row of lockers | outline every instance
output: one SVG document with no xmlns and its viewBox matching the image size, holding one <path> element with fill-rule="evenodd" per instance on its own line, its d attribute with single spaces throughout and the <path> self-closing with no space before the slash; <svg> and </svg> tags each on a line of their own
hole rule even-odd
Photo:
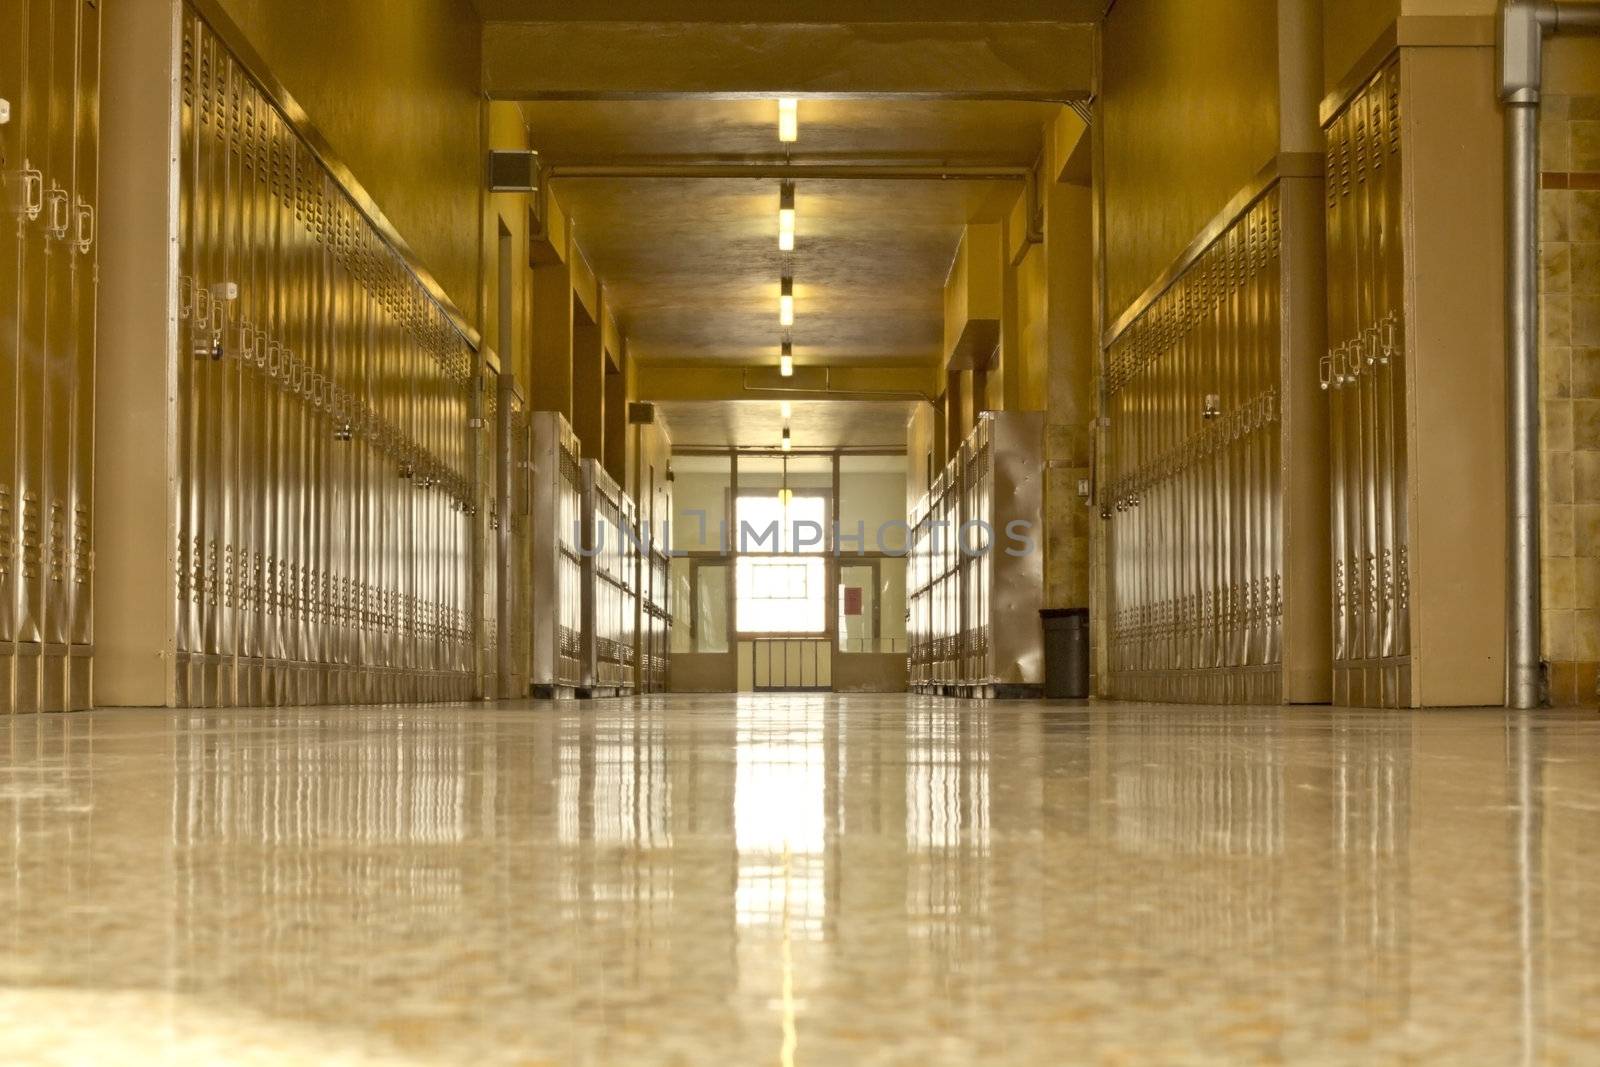
<svg viewBox="0 0 1600 1067">
<path fill-rule="evenodd" d="M 1110 348 L 1107 365 L 1110 453 L 1103 499 L 1110 509 L 1109 651 L 1112 692 L 1119 697 L 1150 700 L 1277 702 L 1281 689 L 1283 566 L 1280 431 L 1281 226 L 1278 192 L 1274 189 L 1243 214 Z"/>
<path fill-rule="evenodd" d="M 1136 699 L 1276 703 L 1285 699 L 1286 576 L 1315 565 L 1285 551 L 1289 439 L 1281 409 L 1290 371 L 1310 371 L 1309 353 L 1285 340 L 1285 242 L 1281 215 L 1294 203 L 1280 181 L 1241 214 L 1111 345 L 1105 378 L 1109 416 L 1106 500 L 1109 505 L 1108 610 L 1111 695 Z M 1328 119 L 1321 203 L 1294 219 L 1302 248 L 1309 230 L 1325 246 L 1327 347 L 1316 364 L 1327 412 L 1328 562 L 1332 698 L 1338 704 L 1405 707 L 1419 699 L 1414 668 L 1414 571 L 1412 497 L 1431 488 L 1411 481 L 1412 451 L 1468 453 L 1475 447 L 1454 437 L 1472 424 L 1451 414 L 1424 433 L 1417 382 L 1479 381 L 1450 402 L 1497 405 L 1497 380 L 1420 362 L 1421 315 L 1408 321 L 1407 279 L 1418 271 L 1409 242 L 1419 229 L 1405 198 L 1405 131 L 1435 124 L 1434 138 L 1478 135 L 1467 126 L 1447 136 L 1441 123 L 1451 108 L 1407 120 L 1402 84 L 1407 62 L 1416 86 L 1413 103 L 1432 99 L 1419 88 L 1437 74 L 1416 56 L 1390 59 Z M 1460 655 L 1493 684 L 1494 659 L 1473 652 Z M 1440 233 L 1458 227 L 1443 218 L 1426 245 L 1440 274 Z M 1452 361 L 1475 358 L 1452 336 L 1435 347 Z M 1447 555 L 1472 558 L 1461 542 L 1435 537 Z M 1435 692 L 1454 691 L 1440 670 L 1433 675 Z M 1449 641 L 1439 641 L 1434 662 L 1445 662 Z M 1471 468 L 1454 458 L 1443 470 Z M 1459 496 L 1440 504 L 1465 508 Z M 1439 338 L 1443 319 L 1428 324 Z"/>
<path fill-rule="evenodd" d="M 616 695 L 633 691 L 634 672 L 638 641 L 638 565 L 640 560 L 637 507 L 599 462 L 588 458 L 583 461 L 584 517 L 582 596 L 584 690 L 591 695 Z"/>
<path fill-rule="evenodd" d="M 180 334 L 173 367 L 177 402 L 177 703 L 186 706 L 470 697 L 477 687 L 477 646 L 490 643 L 491 622 L 475 617 L 474 542 L 485 442 L 472 440 L 471 424 L 489 425 L 475 354 L 449 318 L 211 29 L 191 12 L 184 22 L 179 164 Z"/>
<path fill-rule="evenodd" d="M 65 710 L 89 705 L 92 645 L 92 477 L 99 127 L 100 11 L 86 0 L 6 0 L 0 3 L 0 97 L 11 103 L 10 121 L 0 125 L 0 343 L 0 410 L 8 415 L 0 435 L 0 710 Z"/>
<path fill-rule="evenodd" d="M 910 685 L 916 690 L 984 695 L 1036 695 L 1044 682 L 1039 611 L 1042 606 L 1043 415 L 1035 412 L 984 412 L 967 440 L 911 511 L 907 587 Z"/>
<path fill-rule="evenodd" d="M 184 8 L 174 110 L 177 123 L 175 341 L 148 373 L 165 383 L 166 427 L 152 421 L 138 449 L 171 473 L 166 542 L 152 543 L 173 599 L 152 605 L 140 646 L 164 674 L 167 699 L 184 706 L 435 700 L 526 694 L 545 638 L 574 685 L 593 681 L 575 670 L 588 649 L 626 689 L 637 665 L 657 689 L 666 683 L 666 579 L 616 534 L 633 523 L 632 504 L 593 467 L 591 484 L 611 502 L 612 550 L 586 561 L 579 551 L 585 476 L 569 429 L 548 471 L 566 490 L 532 522 L 537 436 L 524 399 L 479 352 L 401 253 L 382 235 L 271 96 L 194 8 Z M 0 408 L 16 412 L 0 446 L 0 710 L 63 710 L 92 704 L 92 504 L 99 6 L 90 0 L 0 0 L 0 94 L 16 105 L 12 122 L 0 126 L 6 226 L 0 226 L 0 309 L 9 342 L 0 348 Z M 548 529 L 560 544 L 562 592 L 546 602 L 535 595 L 534 531 Z M 590 588 L 600 625 L 584 627 L 584 588 Z"/>
<path fill-rule="evenodd" d="M 533 514 L 555 520 L 538 522 L 532 532 L 532 612 L 534 633 L 531 687 L 535 695 L 616 695 L 635 691 L 660 691 L 666 688 L 669 656 L 670 564 L 662 546 L 653 540 L 640 508 L 596 459 L 582 459 L 580 442 L 560 412 L 531 412 Z"/>
</svg>

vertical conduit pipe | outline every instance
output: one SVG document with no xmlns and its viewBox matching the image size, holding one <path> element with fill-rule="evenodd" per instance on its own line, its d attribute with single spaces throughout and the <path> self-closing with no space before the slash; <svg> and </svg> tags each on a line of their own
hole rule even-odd
<svg viewBox="0 0 1600 1067">
<path fill-rule="evenodd" d="M 1547 33 L 1600 34 L 1600 1 L 1505 0 L 1499 19 L 1499 95 L 1506 107 L 1506 257 L 1507 282 L 1509 579 L 1508 587 L 1507 705 L 1518 710 L 1537 707 L 1541 698 L 1540 512 L 1539 311 L 1539 130 L 1543 40 Z"/>
</svg>

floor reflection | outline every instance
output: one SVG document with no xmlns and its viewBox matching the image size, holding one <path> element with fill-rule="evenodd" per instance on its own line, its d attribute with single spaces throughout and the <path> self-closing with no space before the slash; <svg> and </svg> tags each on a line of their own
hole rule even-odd
<svg viewBox="0 0 1600 1067">
<path fill-rule="evenodd" d="M 1591 897 L 1600 866 L 1600 723 L 1593 716 L 1009 705 L 800 694 L 553 705 L 97 714 L 0 722 L 0 1059 L 192 1062 L 219 1042 L 246 1041 L 270 1058 L 303 1063 L 307 1047 L 327 1062 L 924 1064 L 1288 1060 L 1373 1063 L 1445 1058 L 1535 1063 L 1585 1060 L 1600 1037 L 1589 1006 L 1600 991 L 1600 926 Z"/>
</svg>

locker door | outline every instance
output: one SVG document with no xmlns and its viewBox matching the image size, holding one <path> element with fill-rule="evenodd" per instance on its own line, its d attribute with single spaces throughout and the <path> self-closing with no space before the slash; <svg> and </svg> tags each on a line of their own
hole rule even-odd
<svg viewBox="0 0 1600 1067">
<path fill-rule="evenodd" d="M 22 421 L 18 394 L 22 338 L 21 311 L 24 303 L 26 235 L 35 207 L 42 209 L 42 184 L 27 157 L 26 118 L 30 110 L 25 99 L 28 83 L 27 52 L 29 3 L 25 0 L 0 0 L 0 96 L 10 104 L 11 120 L 0 127 L 0 265 L 0 410 L 16 413 L 0 430 L 0 714 L 15 710 L 14 676 L 20 534 L 18 447 Z"/>
<path fill-rule="evenodd" d="M 30 207 L 23 231 L 21 315 L 16 417 L 18 459 L 17 494 L 20 552 L 18 571 L 16 709 L 35 712 L 43 707 L 41 659 L 46 558 L 45 543 L 50 488 L 45 484 L 46 412 L 45 376 L 51 340 L 60 341 L 60 330 L 50 330 L 52 295 L 57 306 L 68 292 L 67 279 L 56 281 L 62 259 L 56 234 L 65 235 L 70 212 L 70 173 L 64 188 L 57 168 L 70 161 L 70 136 L 63 147 L 56 124 L 61 117 L 55 89 L 60 58 L 56 53 L 56 7 L 68 7 L 70 0 L 31 0 L 27 8 L 24 88 L 20 108 L 13 108 L 14 122 L 20 112 L 24 170 L 30 172 L 28 194 L 40 208 L 36 215 Z"/>
<path fill-rule="evenodd" d="M 91 705 L 92 591 L 94 409 L 93 404 L 96 345 L 97 270 L 96 227 L 99 197 L 99 120 L 100 10 L 98 0 L 76 0 L 79 14 L 78 80 L 75 119 L 76 159 L 70 244 L 73 260 L 73 312 L 75 344 L 72 354 L 67 480 L 67 507 L 66 640 L 69 645 L 66 680 L 66 707 L 77 711 Z"/>
</svg>

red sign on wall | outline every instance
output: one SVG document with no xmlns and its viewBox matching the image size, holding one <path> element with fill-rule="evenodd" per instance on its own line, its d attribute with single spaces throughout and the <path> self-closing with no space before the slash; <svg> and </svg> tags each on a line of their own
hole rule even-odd
<svg viewBox="0 0 1600 1067">
<path fill-rule="evenodd" d="M 863 591 L 862 587 L 846 586 L 843 591 L 843 614 L 847 616 L 858 616 L 862 614 L 863 602 Z"/>
</svg>

